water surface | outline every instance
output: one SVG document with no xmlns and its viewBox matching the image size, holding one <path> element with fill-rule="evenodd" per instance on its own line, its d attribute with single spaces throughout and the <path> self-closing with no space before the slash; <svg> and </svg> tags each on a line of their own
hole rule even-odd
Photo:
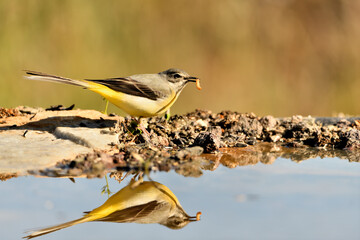
<svg viewBox="0 0 360 240">
<path fill-rule="evenodd" d="M 94 222 L 81 224 L 39 237 L 38 239 L 120 239 L 126 238 L 137 239 L 242 239 L 360 239 L 360 163 L 334 158 L 312 159 L 298 163 L 285 158 L 278 158 L 272 165 L 261 164 L 242 166 L 231 169 L 221 165 L 214 171 L 207 171 L 199 178 L 184 177 L 173 172 L 165 173 L 151 173 L 152 179 L 165 185 L 176 195 L 184 209 L 190 215 L 195 215 L 198 210 L 202 212 L 201 220 L 190 224 L 179 230 L 172 230 L 158 224 L 112 223 Z M 91 210 L 103 204 L 107 198 L 106 194 L 101 195 L 101 189 L 105 184 L 105 179 L 91 179 L 77 178 L 75 184 L 66 178 L 49 178 L 19 177 L 0 183 L 0 190 L 2 194 L 0 201 L 0 235 L 2 239 L 19 239 L 24 236 L 26 230 L 54 225 L 81 217 L 83 211 Z M 116 192 L 127 185 L 129 178 L 120 183 L 109 178 L 110 190 Z"/>
</svg>

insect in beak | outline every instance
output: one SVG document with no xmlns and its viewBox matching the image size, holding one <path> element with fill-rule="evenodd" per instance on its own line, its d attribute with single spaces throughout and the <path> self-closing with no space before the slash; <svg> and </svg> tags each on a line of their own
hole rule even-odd
<svg viewBox="0 0 360 240">
<path fill-rule="evenodd" d="M 188 77 L 185 79 L 189 82 L 195 82 L 196 84 L 197 89 L 200 90 L 202 89 L 200 85 L 200 79 L 196 77 Z"/>
<path fill-rule="evenodd" d="M 196 216 L 189 216 L 189 219 L 188 220 L 192 222 L 193 221 L 199 221 L 200 219 L 200 217 L 202 213 L 201 212 L 197 212 Z"/>
</svg>

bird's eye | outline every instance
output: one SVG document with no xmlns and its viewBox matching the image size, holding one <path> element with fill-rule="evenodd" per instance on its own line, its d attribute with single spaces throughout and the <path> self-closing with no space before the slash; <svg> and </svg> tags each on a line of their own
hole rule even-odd
<svg viewBox="0 0 360 240">
<path fill-rule="evenodd" d="M 175 74 L 172 76 L 176 79 L 181 78 L 181 75 L 176 73 L 177 74 Z"/>
</svg>

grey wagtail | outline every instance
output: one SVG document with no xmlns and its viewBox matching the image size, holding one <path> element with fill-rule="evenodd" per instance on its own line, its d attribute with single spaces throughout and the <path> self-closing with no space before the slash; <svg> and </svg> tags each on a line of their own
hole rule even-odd
<svg viewBox="0 0 360 240">
<path fill-rule="evenodd" d="M 148 181 L 142 182 L 137 185 L 135 184 L 133 179 L 128 185 L 113 195 L 102 205 L 89 212 L 85 212 L 84 216 L 78 219 L 61 224 L 36 231 L 24 238 L 29 239 L 43 235 L 81 223 L 93 221 L 113 222 L 122 223 L 129 223 L 129 222 L 145 224 L 158 223 L 172 229 L 179 229 L 184 227 L 190 222 L 201 220 L 200 219 L 201 212 L 198 212 L 196 216 L 190 216 L 184 211 L 177 198 L 165 185 L 152 181 Z"/>
<path fill-rule="evenodd" d="M 172 106 L 187 83 L 192 82 L 196 82 L 196 86 L 200 90 L 200 79 L 191 76 L 183 70 L 172 68 L 156 74 L 139 74 L 126 77 L 121 77 L 117 78 L 76 80 L 57 76 L 34 71 L 25 71 L 29 76 L 25 77 L 32 80 L 38 80 L 49 81 L 74 85 L 83 87 L 99 94 L 124 111 L 128 114 L 134 117 L 149 117 L 163 114 Z"/>
</svg>

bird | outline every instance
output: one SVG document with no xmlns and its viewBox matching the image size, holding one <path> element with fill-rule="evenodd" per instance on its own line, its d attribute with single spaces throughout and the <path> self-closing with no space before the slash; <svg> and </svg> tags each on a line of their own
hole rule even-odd
<svg viewBox="0 0 360 240">
<path fill-rule="evenodd" d="M 78 219 L 36 231 L 22 238 L 29 239 L 34 238 L 72 226 L 77 224 L 94 221 L 125 223 L 135 223 L 146 224 L 157 223 L 165 226 L 171 229 L 180 229 L 184 227 L 190 222 L 194 222 L 200 220 L 201 212 L 198 212 L 196 216 L 189 216 L 182 207 L 179 201 L 169 188 L 162 184 L 154 181 L 143 181 L 139 183 L 132 179 L 129 184 L 110 197 L 103 205 L 89 212 L 85 212 L 84 216 Z"/>
<path fill-rule="evenodd" d="M 123 77 L 100 79 L 91 79 L 77 80 L 25 69 L 27 79 L 45 81 L 68 84 L 83 87 L 99 94 L 132 117 L 149 117 L 161 115 L 168 111 L 177 99 L 184 88 L 189 82 L 195 82 L 198 89 L 201 90 L 199 78 L 191 76 L 186 72 L 182 70 L 174 68 L 169 69 L 155 74 L 139 74 Z"/>
</svg>

